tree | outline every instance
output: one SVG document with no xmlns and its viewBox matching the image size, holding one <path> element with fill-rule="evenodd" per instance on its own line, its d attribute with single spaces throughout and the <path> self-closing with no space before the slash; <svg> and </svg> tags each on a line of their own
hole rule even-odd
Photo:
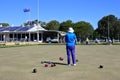
<svg viewBox="0 0 120 80">
<path fill-rule="evenodd" d="M 47 23 L 45 22 L 41 22 L 41 26 L 45 28 L 46 28 Z"/>
<path fill-rule="evenodd" d="M 113 33 L 112 31 L 113 35 L 111 35 L 115 38 L 113 39 L 119 39 L 120 33 L 120 19 L 119 19 L 114 23 L 113 28 Z"/>
<path fill-rule="evenodd" d="M 1 26 L 6 27 L 11 26 L 7 23 L 0 23 Z"/>
<path fill-rule="evenodd" d="M 47 22 L 46 29 L 49 30 L 59 30 L 59 26 L 60 26 L 59 22 L 55 20 L 50 21 L 48 24 Z"/>
<path fill-rule="evenodd" d="M 68 20 L 63 22 L 60 24 L 60 26 L 59 30 L 62 31 L 67 32 L 67 31 L 69 27 L 73 27 L 73 24 L 72 20 Z"/>
<path fill-rule="evenodd" d="M 94 29 L 93 35 L 93 39 L 97 39 L 96 38 L 100 39 L 100 34 L 98 32 L 98 27 L 95 31 Z"/>
<path fill-rule="evenodd" d="M 38 24 L 42 23 L 42 21 L 34 20 L 32 21 L 28 21 L 25 23 L 22 24 L 25 26 L 34 26 L 32 25 L 37 24 L 40 23 Z"/>
<path fill-rule="evenodd" d="M 94 30 L 92 25 L 90 23 L 83 21 L 81 21 L 74 24 L 74 29 L 77 36 L 77 37 L 82 39 L 82 40 L 86 38 L 84 37 L 91 36 L 92 35 Z"/>
<path fill-rule="evenodd" d="M 100 21 L 99 19 L 98 26 L 98 31 L 102 37 L 100 38 L 108 38 L 108 37 L 112 38 L 116 38 L 118 36 L 116 35 L 120 33 L 120 20 L 116 19 L 118 18 L 113 15 L 107 15 L 109 16 L 104 16 Z"/>
</svg>

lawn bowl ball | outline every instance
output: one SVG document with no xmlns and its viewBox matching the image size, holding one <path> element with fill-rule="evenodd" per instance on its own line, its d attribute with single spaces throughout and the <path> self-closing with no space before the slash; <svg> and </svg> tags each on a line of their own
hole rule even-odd
<svg viewBox="0 0 120 80">
<path fill-rule="evenodd" d="M 76 62 L 78 62 L 78 59 L 76 59 Z"/>
<path fill-rule="evenodd" d="M 48 67 L 48 64 L 43 65 L 46 67 Z"/>
<path fill-rule="evenodd" d="M 55 66 L 52 62 L 51 67 L 55 67 Z"/>
<path fill-rule="evenodd" d="M 103 65 L 99 65 L 100 70 L 102 67 L 103 69 Z"/>
<path fill-rule="evenodd" d="M 35 67 L 32 72 L 32 73 L 36 73 L 37 71 L 37 69 Z"/>
<path fill-rule="evenodd" d="M 65 60 L 61 57 L 59 57 L 59 60 L 61 61 Z"/>
</svg>

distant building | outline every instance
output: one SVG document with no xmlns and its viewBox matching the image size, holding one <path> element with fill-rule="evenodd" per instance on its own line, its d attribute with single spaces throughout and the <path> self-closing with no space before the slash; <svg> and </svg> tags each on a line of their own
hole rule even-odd
<svg viewBox="0 0 120 80">
<path fill-rule="evenodd" d="M 46 30 L 42 27 L 39 25 L 35 25 L 33 26 L 16 26 L 10 27 L 12 26 L 8 27 L 2 27 L 1 25 L 0 30 L 0 42 L 14 42 L 18 41 L 23 42 L 23 41 L 32 42 L 47 42 L 47 38 L 49 38 L 52 40 L 50 41 L 57 42 L 62 42 L 63 40 L 63 38 L 65 34 L 64 32 L 51 30 Z"/>
</svg>

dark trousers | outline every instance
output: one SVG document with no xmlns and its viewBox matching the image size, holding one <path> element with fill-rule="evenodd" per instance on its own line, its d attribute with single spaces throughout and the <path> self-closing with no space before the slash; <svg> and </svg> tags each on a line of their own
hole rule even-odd
<svg viewBox="0 0 120 80">
<path fill-rule="evenodd" d="M 67 60 L 68 64 L 71 64 L 71 58 L 72 56 L 72 60 L 73 64 L 76 64 L 76 55 L 75 50 L 75 46 L 66 46 L 67 56 Z"/>
</svg>

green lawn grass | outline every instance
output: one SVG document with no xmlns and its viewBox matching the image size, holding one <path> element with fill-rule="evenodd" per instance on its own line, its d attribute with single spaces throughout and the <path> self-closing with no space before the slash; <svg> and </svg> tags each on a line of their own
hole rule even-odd
<svg viewBox="0 0 120 80">
<path fill-rule="evenodd" d="M 70 66 L 62 65 L 67 63 L 65 47 L 65 45 L 37 45 L 33 46 L 16 47 L 6 48 L 0 48 L 0 80 L 120 80 L 120 75 L 119 77 L 120 69 L 120 46 L 118 45 L 77 45 L 76 47 L 77 59 L 80 61 L 78 61 L 76 66 Z M 44 64 L 41 64 L 41 61 L 46 61 L 57 62 L 56 67 L 50 67 L 50 64 L 48 67 L 44 67 Z M 35 67 L 37 69 L 37 73 L 32 73 L 32 71 Z M 64 59 L 63 61 L 59 61 L 59 57 L 63 57 Z M 98 65 L 103 65 L 103 68 L 101 69 L 97 68 L 100 66 Z"/>
</svg>

